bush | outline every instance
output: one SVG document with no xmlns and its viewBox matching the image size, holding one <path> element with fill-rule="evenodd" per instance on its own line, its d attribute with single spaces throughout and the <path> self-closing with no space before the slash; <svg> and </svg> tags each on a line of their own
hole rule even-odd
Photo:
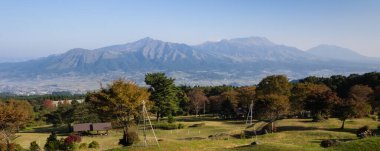
<svg viewBox="0 0 380 151">
<path fill-rule="evenodd" d="M 29 150 L 32 151 L 41 151 L 41 150 L 40 146 L 35 142 L 37 141 L 34 141 L 30 143 L 30 145 Z"/>
<path fill-rule="evenodd" d="M 311 121 L 316 122 L 320 122 L 325 120 L 328 118 L 321 116 L 323 115 L 318 114 L 314 116 L 313 115 L 313 120 Z"/>
<path fill-rule="evenodd" d="M 60 141 L 58 140 L 55 132 L 52 132 L 48 138 L 47 139 L 45 146 L 44 145 L 45 150 L 59 150 L 60 148 Z"/>
<path fill-rule="evenodd" d="M 82 143 L 79 145 L 79 149 L 83 149 L 81 150 L 86 149 L 87 149 L 87 145 L 88 147 L 87 143 Z"/>
<path fill-rule="evenodd" d="M 64 139 L 64 143 L 66 144 L 79 143 L 81 142 L 81 137 L 78 135 L 70 135 Z"/>
<path fill-rule="evenodd" d="M 99 148 L 100 145 L 99 144 L 97 141 L 92 141 L 88 146 L 88 148 L 95 148 L 95 149 Z"/>
<path fill-rule="evenodd" d="M 169 116 L 168 117 L 168 123 L 175 123 L 176 122 L 175 118 L 171 115 Z"/>
<path fill-rule="evenodd" d="M 358 129 L 356 133 L 357 137 L 361 138 L 365 138 L 371 136 L 373 136 L 374 135 L 372 131 L 369 127 L 370 126 L 365 125 L 367 126 L 364 126 Z"/>
<path fill-rule="evenodd" d="M 333 146 L 335 146 L 339 145 L 340 142 L 338 140 L 330 139 L 328 140 L 324 140 L 321 142 L 321 146 L 325 148 Z"/>
<path fill-rule="evenodd" d="M 79 146 L 78 143 L 74 142 L 69 144 L 68 144 L 66 149 L 64 150 L 71 150 L 69 151 L 78 150 Z"/>
<path fill-rule="evenodd" d="M 139 138 L 137 132 L 133 131 L 127 131 L 129 132 L 124 132 L 123 138 L 119 140 L 119 144 L 125 146 L 129 146 L 139 141 Z"/>
<path fill-rule="evenodd" d="M 154 125 L 154 128 L 158 129 L 169 130 L 177 129 L 181 129 L 185 128 L 185 125 L 181 123 L 158 123 Z"/>
<path fill-rule="evenodd" d="M 181 123 L 178 123 L 178 127 L 176 128 L 181 129 L 182 129 L 186 127 L 187 126 Z"/>
</svg>

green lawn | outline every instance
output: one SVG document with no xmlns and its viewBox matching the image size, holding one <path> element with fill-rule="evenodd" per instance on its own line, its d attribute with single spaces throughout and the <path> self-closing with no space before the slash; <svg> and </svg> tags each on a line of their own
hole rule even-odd
<svg viewBox="0 0 380 151">
<path fill-rule="evenodd" d="M 203 122 L 207 124 L 202 127 L 190 127 L 178 130 L 155 130 L 156 134 L 160 141 L 160 148 L 154 145 L 155 143 L 151 133 L 148 133 L 148 147 L 142 147 L 142 142 L 130 147 L 122 147 L 117 144 L 122 135 L 121 130 L 115 130 L 111 131 L 109 136 L 82 137 L 83 142 L 89 143 L 94 140 L 99 142 L 102 150 L 112 149 L 115 150 L 163 150 L 167 151 L 176 150 L 265 150 L 328 150 L 320 147 L 321 140 L 326 139 L 354 140 L 355 141 L 346 142 L 339 146 L 329 149 L 340 150 L 344 150 L 357 144 L 368 144 L 372 145 L 371 141 L 378 142 L 379 138 L 369 139 L 357 140 L 355 133 L 356 129 L 362 126 L 367 125 L 374 129 L 378 127 L 378 122 L 368 118 L 351 120 L 346 122 L 346 129 L 342 131 L 339 129 L 341 122 L 336 119 L 331 119 L 321 122 L 313 122 L 309 119 L 288 119 L 277 121 L 276 125 L 280 131 L 272 134 L 262 135 L 258 136 L 259 145 L 253 146 L 248 146 L 255 139 L 242 139 L 234 137 L 229 137 L 222 140 L 214 140 L 208 139 L 209 135 L 219 134 L 224 133 L 230 135 L 240 136 L 241 131 L 245 129 L 244 121 L 224 121 L 211 118 L 205 118 L 202 120 L 191 117 L 180 117 L 177 121 L 189 125 Z M 43 146 L 49 134 L 48 132 L 33 132 L 33 129 L 23 133 L 19 133 L 20 137 L 15 141 L 27 149 L 30 142 L 35 140 Z M 38 128 L 40 130 L 46 128 Z M 141 134 L 140 139 L 143 138 Z"/>
</svg>

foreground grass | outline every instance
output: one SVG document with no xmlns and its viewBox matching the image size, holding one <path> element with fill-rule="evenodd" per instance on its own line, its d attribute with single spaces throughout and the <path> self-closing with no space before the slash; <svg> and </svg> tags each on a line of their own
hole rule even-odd
<svg viewBox="0 0 380 151">
<path fill-rule="evenodd" d="M 310 122 L 310 119 L 289 119 L 281 120 L 276 123 L 279 132 L 265 135 L 258 136 L 259 145 L 253 146 L 248 145 L 256 140 L 252 138 L 248 139 L 243 139 L 231 137 L 221 140 L 214 140 L 208 139 L 209 135 L 224 133 L 231 135 L 239 136 L 241 132 L 245 129 L 244 121 L 225 121 L 209 118 L 201 120 L 196 118 L 183 117 L 178 119 L 179 122 L 189 125 L 202 122 L 206 123 L 206 126 L 200 127 L 188 128 L 176 130 L 156 130 L 156 134 L 159 139 L 160 147 L 155 146 L 155 142 L 152 133 L 148 133 L 148 147 L 142 147 L 142 142 L 130 147 L 122 147 L 117 144 L 123 133 L 118 130 L 111 131 L 109 136 L 82 137 L 83 142 L 88 143 L 92 141 L 98 141 L 100 144 L 100 150 L 104 150 L 111 149 L 115 151 L 132 150 L 132 151 L 147 150 L 163 150 L 167 151 L 176 150 L 238 150 L 314 150 L 327 150 L 319 146 L 320 142 L 325 139 L 338 139 L 344 141 L 348 141 L 337 147 L 330 148 L 336 150 L 346 150 L 352 146 L 361 144 L 370 146 L 379 141 L 379 138 L 370 139 L 356 140 L 355 130 L 362 126 L 367 125 L 374 129 L 378 126 L 378 122 L 372 120 L 367 118 L 351 120 L 346 123 L 346 130 L 339 130 L 341 122 L 336 119 L 331 119 L 321 122 Z M 40 142 L 40 146 L 44 145 L 46 139 L 50 133 L 34 132 L 28 131 L 24 133 L 19 133 L 20 137 L 15 141 L 25 148 L 29 147 L 29 143 L 32 141 Z M 368 148 L 355 148 L 365 150 Z M 140 139 L 144 139 L 141 135 Z"/>
</svg>

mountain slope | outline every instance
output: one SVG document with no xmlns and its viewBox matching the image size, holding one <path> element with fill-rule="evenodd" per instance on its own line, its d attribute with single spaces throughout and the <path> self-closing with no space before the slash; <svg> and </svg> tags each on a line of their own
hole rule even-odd
<svg viewBox="0 0 380 151">
<path fill-rule="evenodd" d="M 214 42 L 208 42 L 194 46 L 183 44 L 167 42 L 146 38 L 133 42 L 119 45 L 115 45 L 92 50 L 77 48 L 69 50 L 65 53 L 23 62 L 11 63 L 0 63 L 0 92 L 3 89 L 10 90 L 16 87 L 22 89 L 30 87 L 37 89 L 50 90 L 76 90 L 81 89 L 92 90 L 97 88 L 93 86 L 98 84 L 98 82 L 107 82 L 116 78 L 125 77 L 138 83 L 143 85 L 144 74 L 150 72 L 165 72 L 170 76 L 176 78 L 177 84 L 196 85 L 218 85 L 222 84 L 245 85 L 254 84 L 258 83 L 260 79 L 268 75 L 275 74 L 285 74 L 291 79 L 297 79 L 310 75 L 327 76 L 333 74 L 340 74 L 359 73 L 379 70 L 379 64 L 367 62 L 365 63 L 351 60 L 359 58 L 354 55 L 348 59 L 340 58 L 325 58 L 334 55 L 326 51 L 317 51 L 317 48 L 306 52 L 296 48 L 283 45 L 276 44 L 263 37 L 251 37 L 247 38 L 239 38 Z"/>
<path fill-rule="evenodd" d="M 320 45 L 307 50 L 308 54 L 309 53 L 319 57 L 332 59 L 337 60 L 349 61 L 353 62 L 368 63 L 373 63 L 380 62 L 380 61 L 377 60 L 380 60 L 379 58 L 372 58 L 364 56 L 352 50 L 345 48 L 337 46 L 331 45 Z"/>
<path fill-rule="evenodd" d="M 309 61 L 316 60 L 317 58 L 305 52 L 294 47 L 290 47 L 282 45 L 277 45 L 273 43 L 267 39 L 262 37 L 250 37 L 248 38 L 239 38 L 228 40 L 222 40 L 218 42 L 207 42 L 203 44 L 195 46 L 196 48 L 214 55 L 220 55 L 224 57 L 228 58 L 236 62 L 258 62 L 262 61 L 285 62 L 291 62 L 303 60 L 304 61 Z"/>
</svg>

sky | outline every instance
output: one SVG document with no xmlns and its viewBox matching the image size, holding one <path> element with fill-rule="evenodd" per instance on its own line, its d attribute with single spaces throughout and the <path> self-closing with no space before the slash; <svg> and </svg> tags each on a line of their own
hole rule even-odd
<svg viewBox="0 0 380 151">
<path fill-rule="evenodd" d="M 240 37 L 260 36 L 265 37 L 276 43 L 292 46 L 305 50 L 320 44 L 332 44 L 352 49 L 366 56 L 380 57 L 380 0 L 234 0 L 123 0 L 0 0 L 0 58 L 33 58 L 62 53 L 73 48 L 95 49 L 100 47 L 131 42 L 147 37 L 172 42 L 184 43 L 194 45 L 209 41 L 215 41 Z"/>
</svg>

